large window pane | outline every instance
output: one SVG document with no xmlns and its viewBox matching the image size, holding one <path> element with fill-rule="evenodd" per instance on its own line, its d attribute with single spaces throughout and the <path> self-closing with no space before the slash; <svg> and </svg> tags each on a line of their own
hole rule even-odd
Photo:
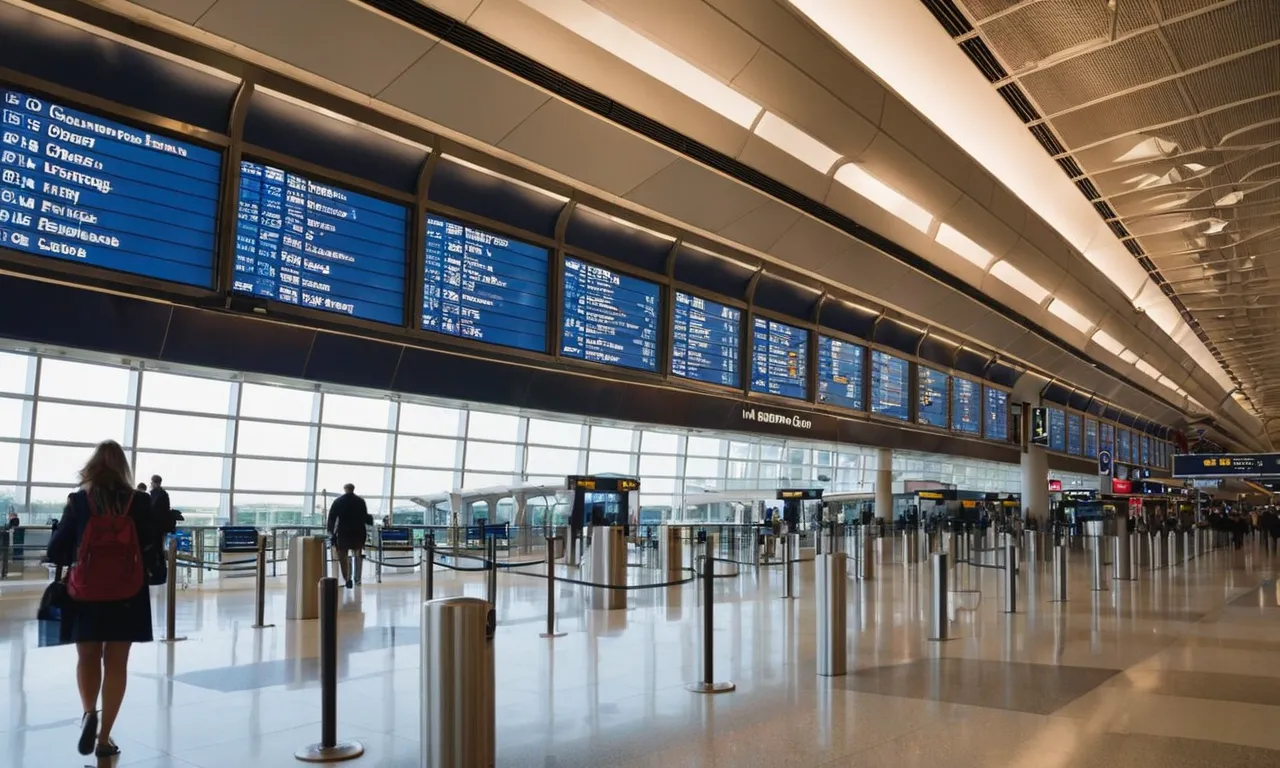
<svg viewBox="0 0 1280 768">
<path fill-rule="evenodd" d="M 362 466 L 323 462 L 319 464 L 316 487 L 318 492 L 327 491 L 331 498 L 341 493 L 344 485 L 349 483 L 355 485 L 356 493 L 366 498 L 372 512 L 372 507 L 379 506 L 372 501 L 383 494 L 384 479 L 387 469 L 383 466 Z"/>
<path fill-rule="evenodd" d="M 25 476 L 19 478 L 19 461 L 22 448 L 22 444 L 14 443 L 0 442 L 0 486 L 7 482 L 18 481 L 25 483 Z M 6 511 L 0 508 L 0 514 Z"/>
<path fill-rule="evenodd" d="M 396 450 L 396 464 L 401 465 L 409 465 L 453 469 L 458 461 L 458 440 L 453 439 L 421 437 L 401 434 L 398 438 Z"/>
<path fill-rule="evenodd" d="M 550 448 L 538 446 L 527 447 L 526 468 L 526 474 L 561 475 L 565 476 L 577 473 L 579 452 L 575 449 Z"/>
<path fill-rule="evenodd" d="M 588 474 L 611 474 L 628 475 L 632 474 L 631 461 L 631 454 L 595 451 L 591 451 L 588 460 Z"/>
<path fill-rule="evenodd" d="M 377 399 L 334 394 L 325 394 L 322 413 L 322 423 L 385 430 L 395 427 L 390 421 L 390 401 L 385 399 Z"/>
<path fill-rule="evenodd" d="M 33 446 L 32 463 L 32 482 L 76 487 L 79 482 L 78 473 L 90 456 L 93 449 L 89 447 L 73 447 L 42 445 Z"/>
<path fill-rule="evenodd" d="M 304 502 L 304 497 L 294 495 L 244 494 L 237 493 L 234 497 L 234 519 L 236 524 L 262 527 L 280 525 L 324 525 L 326 515 L 320 510 L 308 507 Z M 283 557 L 285 553 L 278 553 Z"/>
<path fill-rule="evenodd" d="M 236 451 L 238 455 L 273 457 L 307 457 L 310 443 L 310 427 L 250 421 L 239 421 Z"/>
<path fill-rule="evenodd" d="M 74 483 L 49 486 L 32 486 L 30 493 L 30 514 L 28 518 L 35 524 L 48 524 L 50 520 L 60 520 L 65 507 L 68 495 L 76 489 Z"/>
<path fill-rule="evenodd" d="M 639 473 L 642 478 L 647 478 L 653 476 L 677 476 L 677 456 L 658 456 L 641 454 L 639 465 Z"/>
<path fill-rule="evenodd" d="M 642 437 L 641 449 L 643 453 L 653 454 L 655 453 L 674 454 L 678 452 L 678 435 L 671 433 L 649 431 L 645 430 Z"/>
<path fill-rule="evenodd" d="M 23 394 L 29 394 L 27 387 L 29 369 L 32 357 L 26 355 L 6 352 L 0 352 L 0 392 Z"/>
<path fill-rule="evenodd" d="M 273 420 L 311 423 L 313 415 L 314 392 L 292 389 L 270 385 L 251 383 L 242 384 L 240 408 L 240 416 Z"/>
<path fill-rule="evenodd" d="M 184 519 L 183 526 L 203 526 L 228 524 L 229 520 L 220 511 L 223 507 L 225 495 L 211 492 L 177 491 L 170 490 L 171 505 L 173 509 L 182 511 Z"/>
<path fill-rule="evenodd" d="M 306 489 L 308 465 L 306 462 L 236 458 L 235 466 L 235 489 L 250 491 L 274 491 L 290 493 L 301 493 Z"/>
<path fill-rule="evenodd" d="M 397 467 L 395 474 L 395 484 L 394 495 L 399 498 L 409 498 L 417 496 L 424 496 L 454 491 L 453 471 L 437 470 L 405 469 Z"/>
<path fill-rule="evenodd" d="M 719 457 L 724 447 L 724 443 L 723 439 L 697 436 L 690 436 L 687 441 L 686 454 L 692 456 Z"/>
<path fill-rule="evenodd" d="M 355 462 L 386 463 L 387 458 L 389 434 L 385 433 L 369 432 L 358 430 L 322 427 L 320 431 L 320 441 L 319 458 L 323 460 Z"/>
<path fill-rule="evenodd" d="M 226 453 L 229 420 L 213 418 L 149 412 L 140 412 L 139 417 L 137 447 L 144 448 L 190 451 L 212 453 Z"/>
<path fill-rule="evenodd" d="M 233 406 L 231 402 L 232 382 L 228 381 L 181 375 L 155 371 L 145 371 L 142 376 L 140 403 L 142 407 L 171 410 L 228 415 Z"/>
<path fill-rule="evenodd" d="M 540 444 L 552 446 L 575 448 L 581 446 L 583 429 L 581 424 L 566 422 L 552 421 L 532 418 L 529 420 L 527 442 L 531 444 Z"/>
<path fill-rule="evenodd" d="M 147 480 L 153 475 L 161 475 L 166 487 L 213 489 L 222 489 L 223 459 L 219 457 L 196 456 L 177 454 L 163 454 L 139 452 L 136 461 L 136 474 L 139 482 Z"/>
<path fill-rule="evenodd" d="M 691 458 L 686 459 L 685 476 L 695 478 L 717 478 L 723 475 L 721 467 L 722 463 L 719 460 L 710 458 Z"/>
<path fill-rule="evenodd" d="M 414 403 L 405 402 L 400 404 L 399 432 L 458 437 L 462 411 L 458 409 Z"/>
<path fill-rule="evenodd" d="M 519 417 L 511 415 L 473 411 L 468 416 L 468 438 L 475 439 L 513 441 L 517 440 Z"/>
<path fill-rule="evenodd" d="M 72 361 L 46 357 L 41 364 L 39 395 L 43 397 L 69 399 L 108 404 L 124 404 L 128 402 L 130 370 L 126 368 Z"/>
<path fill-rule="evenodd" d="M 44 440 L 95 444 L 108 439 L 124 442 L 125 436 L 126 411 L 122 409 L 52 403 L 39 403 L 36 414 L 35 435 L 37 439 Z"/>
<path fill-rule="evenodd" d="M 508 486 L 519 482 L 517 477 L 513 474 L 470 472 L 464 473 L 462 488 L 467 489 L 474 489 Z"/>
<path fill-rule="evenodd" d="M 0 397 L 0 436 L 9 437 L 21 437 L 24 409 L 27 401 L 12 398 Z"/>
<path fill-rule="evenodd" d="M 602 450 L 630 452 L 633 447 L 633 430 L 600 426 L 591 426 L 590 447 L 594 450 Z"/>
<path fill-rule="evenodd" d="M 509 472 L 517 471 L 516 460 L 517 449 L 515 445 L 482 442 L 469 439 L 466 449 L 465 469 L 469 470 Z"/>
</svg>

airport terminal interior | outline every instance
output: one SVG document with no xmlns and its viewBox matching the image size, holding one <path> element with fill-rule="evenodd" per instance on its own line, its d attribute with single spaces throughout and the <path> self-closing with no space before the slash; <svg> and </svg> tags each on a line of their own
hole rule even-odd
<svg viewBox="0 0 1280 768">
<path fill-rule="evenodd" d="M 384 768 L 775 766 L 1248 768 L 1280 765 L 1280 550 L 1278 398 L 1280 310 L 1268 271 L 1280 254 L 1280 3 L 1275 0 L 0 0 L 0 767 L 210 768 L 331 763 Z"/>
</svg>

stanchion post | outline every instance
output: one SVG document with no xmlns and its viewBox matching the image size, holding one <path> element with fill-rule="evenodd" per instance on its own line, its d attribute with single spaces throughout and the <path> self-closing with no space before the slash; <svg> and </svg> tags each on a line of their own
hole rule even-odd
<svg viewBox="0 0 1280 768">
<path fill-rule="evenodd" d="M 1096 592 L 1103 591 L 1107 589 L 1104 567 L 1104 542 L 1103 537 L 1097 535 L 1094 539 L 1094 545 L 1091 553 L 1092 575 L 1092 591 Z"/>
<path fill-rule="evenodd" d="M 177 636 L 176 629 L 177 570 L 177 538 L 173 535 L 169 535 L 167 543 L 166 612 L 166 632 L 162 642 L 169 643 L 174 643 L 186 640 L 186 638 Z"/>
<path fill-rule="evenodd" d="M 692 692 L 710 694 L 733 691 L 736 687 L 734 683 L 726 681 L 714 682 L 713 621 L 714 577 L 714 559 L 709 553 L 704 555 L 703 565 L 703 662 L 702 679 L 698 682 L 687 684 L 686 689 Z"/>
<path fill-rule="evenodd" d="M 1005 559 L 1003 572 L 1004 578 L 1004 612 L 1011 614 L 1017 612 L 1017 548 L 1011 541 L 1004 544 L 1004 555 Z"/>
<path fill-rule="evenodd" d="M 497 577 L 496 538 L 489 538 L 487 548 L 488 562 L 486 576 L 486 596 L 487 601 L 496 611 L 497 591 Z"/>
<path fill-rule="evenodd" d="M 847 673 L 847 572 L 847 557 L 842 551 L 816 556 L 815 566 L 817 606 L 817 675 L 822 676 L 841 676 Z"/>
<path fill-rule="evenodd" d="M 948 557 L 946 553 L 939 552 L 931 555 L 931 581 L 932 589 L 930 609 L 930 641 L 943 641 L 948 640 L 949 622 L 948 599 Z"/>
<path fill-rule="evenodd" d="M 320 649 L 322 716 L 322 740 L 299 750 L 294 754 L 297 759 L 306 762 L 336 762 L 357 758 L 364 753 L 364 746 L 358 741 L 339 742 L 337 736 L 337 623 L 338 579 L 331 577 L 320 578 Z"/>
<path fill-rule="evenodd" d="M 424 602 L 434 599 L 434 573 L 435 543 L 434 538 L 429 532 L 424 542 L 421 567 L 422 595 Z"/>
<path fill-rule="evenodd" d="M 1067 548 L 1061 544 L 1055 544 L 1053 548 L 1053 602 L 1067 602 Z"/>
<path fill-rule="evenodd" d="M 274 626 L 265 622 L 266 557 L 266 536 L 259 532 L 258 539 L 255 580 L 255 603 L 256 609 L 254 629 L 262 629 Z"/>
<path fill-rule="evenodd" d="M 799 534 L 788 534 L 782 539 L 783 550 L 784 590 L 782 599 L 795 599 L 795 569 L 797 565 L 795 561 L 798 557 L 798 546 L 793 549 L 793 540 L 798 545 Z"/>
<path fill-rule="evenodd" d="M 547 608 L 546 631 L 539 636 L 543 638 L 553 638 L 565 636 L 565 632 L 556 632 L 555 585 L 554 562 L 552 558 L 548 557 L 546 565 L 547 593 Z M 549 555 L 553 550 L 555 537 L 547 537 L 547 545 Z"/>
</svg>

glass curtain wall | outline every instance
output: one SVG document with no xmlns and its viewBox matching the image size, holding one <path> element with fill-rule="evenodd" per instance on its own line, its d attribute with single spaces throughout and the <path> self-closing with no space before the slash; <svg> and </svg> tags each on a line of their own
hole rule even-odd
<svg viewBox="0 0 1280 768">
<path fill-rule="evenodd" d="M 259 525 L 323 525 L 325 510 L 346 483 L 352 483 L 378 519 L 394 511 L 420 515 L 425 507 L 414 500 L 455 490 L 524 484 L 562 486 L 566 475 L 610 473 L 641 477 L 640 506 L 670 508 L 670 519 L 686 519 L 685 498 L 719 492 L 757 492 L 784 487 L 822 487 L 834 492 L 874 492 L 876 449 L 744 435 L 721 435 L 445 402 L 214 371 L 176 368 L 61 351 L 0 351 L 0 511 L 16 510 L 25 524 L 43 524 L 58 516 L 94 443 L 114 438 L 126 448 L 140 483 L 158 474 L 189 525 L 234 524 Z M 936 480 L 972 490 L 1018 491 L 1018 466 L 924 454 L 898 453 L 894 460 L 895 480 Z M 504 521 L 510 510 L 499 509 L 493 520 Z"/>
</svg>

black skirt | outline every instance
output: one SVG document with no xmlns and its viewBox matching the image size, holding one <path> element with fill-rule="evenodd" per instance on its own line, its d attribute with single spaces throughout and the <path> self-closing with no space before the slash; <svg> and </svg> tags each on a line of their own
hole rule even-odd
<svg viewBox="0 0 1280 768">
<path fill-rule="evenodd" d="M 131 599 L 117 602 L 80 602 L 70 598 L 62 608 L 60 638 L 62 643 L 94 642 L 151 642 L 153 638 L 152 614 L 149 588 L 144 586 L 140 592 Z"/>
</svg>

